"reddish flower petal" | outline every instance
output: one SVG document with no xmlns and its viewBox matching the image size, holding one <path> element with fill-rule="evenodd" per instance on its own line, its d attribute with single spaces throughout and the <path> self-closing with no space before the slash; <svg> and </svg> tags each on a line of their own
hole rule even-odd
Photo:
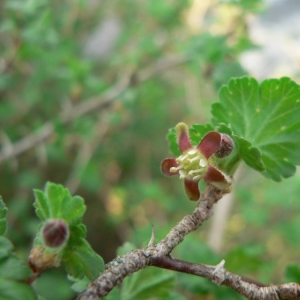
<svg viewBox="0 0 300 300">
<path fill-rule="evenodd" d="M 199 180 L 197 181 L 192 180 L 188 179 L 186 179 L 184 180 L 186 193 L 189 199 L 193 201 L 197 201 L 200 197 L 200 193 L 198 185 Z"/>
<path fill-rule="evenodd" d="M 175 159 L 173 158 L 166 158 L 161 164 L 161 168 L 162 172 L 166 175 L 171 176 L 179 174 L 179 171 L 173 172 L 170 171 L 170 168 L 173 167 L 178 167 L 179 165 Z"/>
<path fill-rule="evenodd" d="M 184 123 L 180 123 L 176 125 L 176 132 L 177 142 L 180 150 L 183 154 L 183 152 L 192 148 L 190 141 L 189 133 L 187 125 Z"/>
<path fill-rule="evenodd" d="M 219 170 L 210 165 L 209 165 L 205 176 L 204 178 L 205 182 L 210 183 L 219 188 L 222 189 L 228 188 L 231 184 L 231 178 Z"/>
<path fill-rule="evenodd" d="M 207 159 L 213 154 L 217 151 L 221 144 L 221 134 L 215 131 L 210 131 L 212 132 L 207 133 L 204 137 L 200 143 L 197 147 L 197 148 Z"/>
</svg>

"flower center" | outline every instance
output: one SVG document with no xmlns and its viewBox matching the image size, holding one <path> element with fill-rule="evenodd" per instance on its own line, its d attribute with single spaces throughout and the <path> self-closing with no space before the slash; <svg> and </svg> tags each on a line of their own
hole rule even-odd
<svg viewBox="0 0 300 300">
<path fill-rule="evenodd" d="M 208 162 L 206 158 L 197 150 L 195 149 L 191 149 L 186 152 L 178 157 L 176 160 L 179 165 L 178 167 L 172 167 L 170 168 L 170 172 L 174 172 L 179 171 L 180 177 L 181 178 L 187 178 L 193 180 L 199 180 L 204 177 L 205 174 L 208 166 Z"/>
</svg>

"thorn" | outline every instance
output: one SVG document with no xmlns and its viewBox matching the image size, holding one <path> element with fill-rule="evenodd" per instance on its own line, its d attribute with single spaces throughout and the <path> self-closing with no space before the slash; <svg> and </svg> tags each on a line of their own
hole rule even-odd
<svg viewBox="0 0 300 300">
<path fill-rule="evenodd" d="M 150 247 L 154 247 L 155 239 L 155 230 L 153 224 L 152 227 L 152 232 L 150 240 L 147 246 Z"/>
<path fill-rule="evenodd" d="M 213 271 L 212 275 L 214 275 L 223 268 L 225 264 L 225 260 L 223 259 L 219 264 L 215 266 L 215 270 Z"/>
<path fill-rule="evenodd" d="M 220 286 L 224 281 L 226 278 L 226 272 L 224 268 L 225 260 L 223 259 L 217 266 L 216 264 L 214 271 L 212 272 L 212 276 L 211 281 Z"/>
</svg>

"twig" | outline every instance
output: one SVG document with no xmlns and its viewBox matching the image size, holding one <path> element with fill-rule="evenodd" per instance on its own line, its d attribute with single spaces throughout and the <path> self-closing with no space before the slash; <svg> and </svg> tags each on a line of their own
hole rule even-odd
<svg viewBox="0 0 300 300">
<path fill-rule="evenodd" d="M 220 265 L 214 266 L 203 264 L 197 264 L 179 260 L 164 256 L 153 256 L 151 259 L 152 265 L 157 267 L 194 275 L 206 278 L 211 281 L 219 285 L 224 285 L 230 287 L 242 295 L 252 300 L 299 300 L 300 294 L 300 285 L 296 283 L 290 283 L 272 286 L 263 284 L 252 279 L 234 274 L 224 268 L 224 261 L 222 261 Z"/>
<path fill-rule="evenodd" d="M 152 264 L 152 257 L 167 256 L 178 244 L 182 242 L 185 236 L 192 231 L 196 230 L 200 225 L 212 215 L 212 210 L 213 204 L 221 198 L 222 192 L 210 186 L 205 193 L 204 198 L 199 204 L 191 215 L 186 216 L 175 226 L 171 230 L 168 235 L 155 246 L 154 247 L 151 241 L 146 248 L 134 250 L 122 256 L 118 257 L 107 265 L 105 270 L 102 275 L 89 285 L 89 287 L 77 298 L 81 300 L 89 300 L 100 299 L 106 295 L 117 285 L 122 282 L 124 278 Z"/>
<path fill-rule="evenodd" d="M 121 79 L 102 96 L 89 99 L 73 107 L 67 115 L 61 117 L 63 125 L 69 123 L 78 118 L 96 111 L 99 111 L 111 105 L 115 99 L 129 88 L 142 83 L 171 68 L 187 62 L 189 58 L 182 56 L 171 57 L 165 58 L 134 74 L 131 72 L 125 74 L 121 74 Z M 8 150 L 4 145 L 4 149 L 0 153 L 0 163 L 6 160 L 17 156 L 31 149 L 31 148 L 44 141 L 54 133 L 55 129 L 52 122 L 48 121 L 43 125 L 38 133 L 33 133 L 16 142 Z"/>
<path fill-rule="evenodd" d="M 119 256 L 111 262 L 106 265 L 106 268 L 102 275 L 89 285 L 86 290 L 77 297 L 77 300 L 94 300 L 101 299 L 109 293 L 112 289 L 123 281 L 128 276 L 148 266 L 153 266 L 203 277 L 219 285 L 224 285 L 230 287 L 242 295 L 252 300 L 300 300 L 300 285 L 296 283 L 289 283 L 281 285 L 269 286 L 251 279 L 231 273 L 224 268 L 225 260 L 216 266 L 212 266 L 203 264 L 196 264 L 175 259 L 169 257 L 170 252 L 180 243 L 181 243 L 186 235 L 197 228 L 212 215 L 212 207 L 222 196 L 222 192 L 211 186 L 209 186 L 204 196 L 192 214 L 186 216 L 170 231 L 168 235 L 155 246 L 154 243 L 154 231 L 147 247 L 143 249 L 137 249 L 129 252 L 123 256 Z"/>
<path fill-rule="evenodd" d="M 93 155 L 97 147 L 103 139 L 109 128 L 108 120 L 107 116 L 104 115 L 98 122 L 95 127 L 94 133 L 92 138 L 87 141 L 84 141 L 79 148 L 71 171 L 64 185 L 70 190 L 71 194 L 75 194 L 80 184 L 80 176 L 78 176 L 78 172 L 83 172 Z"/>
</svg>

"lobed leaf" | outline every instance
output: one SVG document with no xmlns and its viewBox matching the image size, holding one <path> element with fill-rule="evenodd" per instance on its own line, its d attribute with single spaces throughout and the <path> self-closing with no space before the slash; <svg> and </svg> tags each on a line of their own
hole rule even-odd
<svg viewBox="0 0 300 300">
<path fill-rule="evenodd" d="M 23 261 L 19 259 L 17 255 L 13 251 L 13 245 L 6 237 L 0 236 L 0 299 L 14 300 L 21 299 L 26 299 L 30 300 L 37 299 L 37 297 L 31 286 L 22 282 L 25 279 L 31 275 L 31 271 L 27 264 Z"/>
<path fill-rule="evenodd" d="M 79 239 L 77 244 L 72 246 L 73 247 L 68 247 L 65 251 L 63 258 L 65 265 L 66 270 L 70 276 L 76 279 L 81 279 L 86 277 L 90 280 L 94 280 L 98 276 L 99 276 L 104 269 L 104 262 L 102 258 L 97 254 L 93 251 L 91 247 L 85 239 Z"/>
<path fill-rule="evenodd" d="M 0 278 L 3 278 L 16 280 L 20 280 L 24 279 L 29 276 L 31 272 L 28 266 L 25 262 L 20 260 L 14 253 L 11 253 L 8 257 L 4 258 L 0 261 Z"/>
<path fill-rule="evenodd" d="M 213 124 L 225 123 L 231 126 L 235 140 L 239 149 L 243 150 L 240 154 L 240 158 L 244 160 L 249 166 L 261 172 L 266 176 L 278 181 L 282 179 L 293 175 L 296 169 L 296 165 L 300 165 L 300 157 L 299 153 L 300 141 L 300 86 L 288 78 L 284 77 L 280 79 L 270 79 L 263 81 L 260 85 L 254 78 L 245 77 L 230 80 L 229 84 L 222 87 L 219 94 L 220 102 L 216 103 L 212 105 Z M 263 173 L 263 166 L 265 169 Z"/>
<path fill-rule="evenodd" d="M 86 208 L 84 201 L 81 197 L 77 196 L 72 197 L 68 189 L 65 188 L 61 185 L 48 182 L 45 188 L 45 192 L 38 190 L 34 190 L 35 198 L 34 206 L 36 207 L 36 212 L 39 218 L 43 221 L 52 218 L 63 219 L 68 222 L 70 226 L 80 224 L 81 221 Z"/>
<path fill-rule="evenodd" d="M 31 286 L 23 282 L 20 282 L 8 279 L 0 278 L 0 299 L 7 300 L 18 300 L 22 299 L 31 300 L 37 300 L 38 298 Z"/>
<path fill-rule="evenodd" d="M 36 213 L 39 218 L 43 221 L 44 221 L 50 218 L 50 213 L 47 199 L 43 192 L 39 190 L 34 190 L 35 200 L 34 204 L 33 204 L 36 209 Z"/>
</svg>

